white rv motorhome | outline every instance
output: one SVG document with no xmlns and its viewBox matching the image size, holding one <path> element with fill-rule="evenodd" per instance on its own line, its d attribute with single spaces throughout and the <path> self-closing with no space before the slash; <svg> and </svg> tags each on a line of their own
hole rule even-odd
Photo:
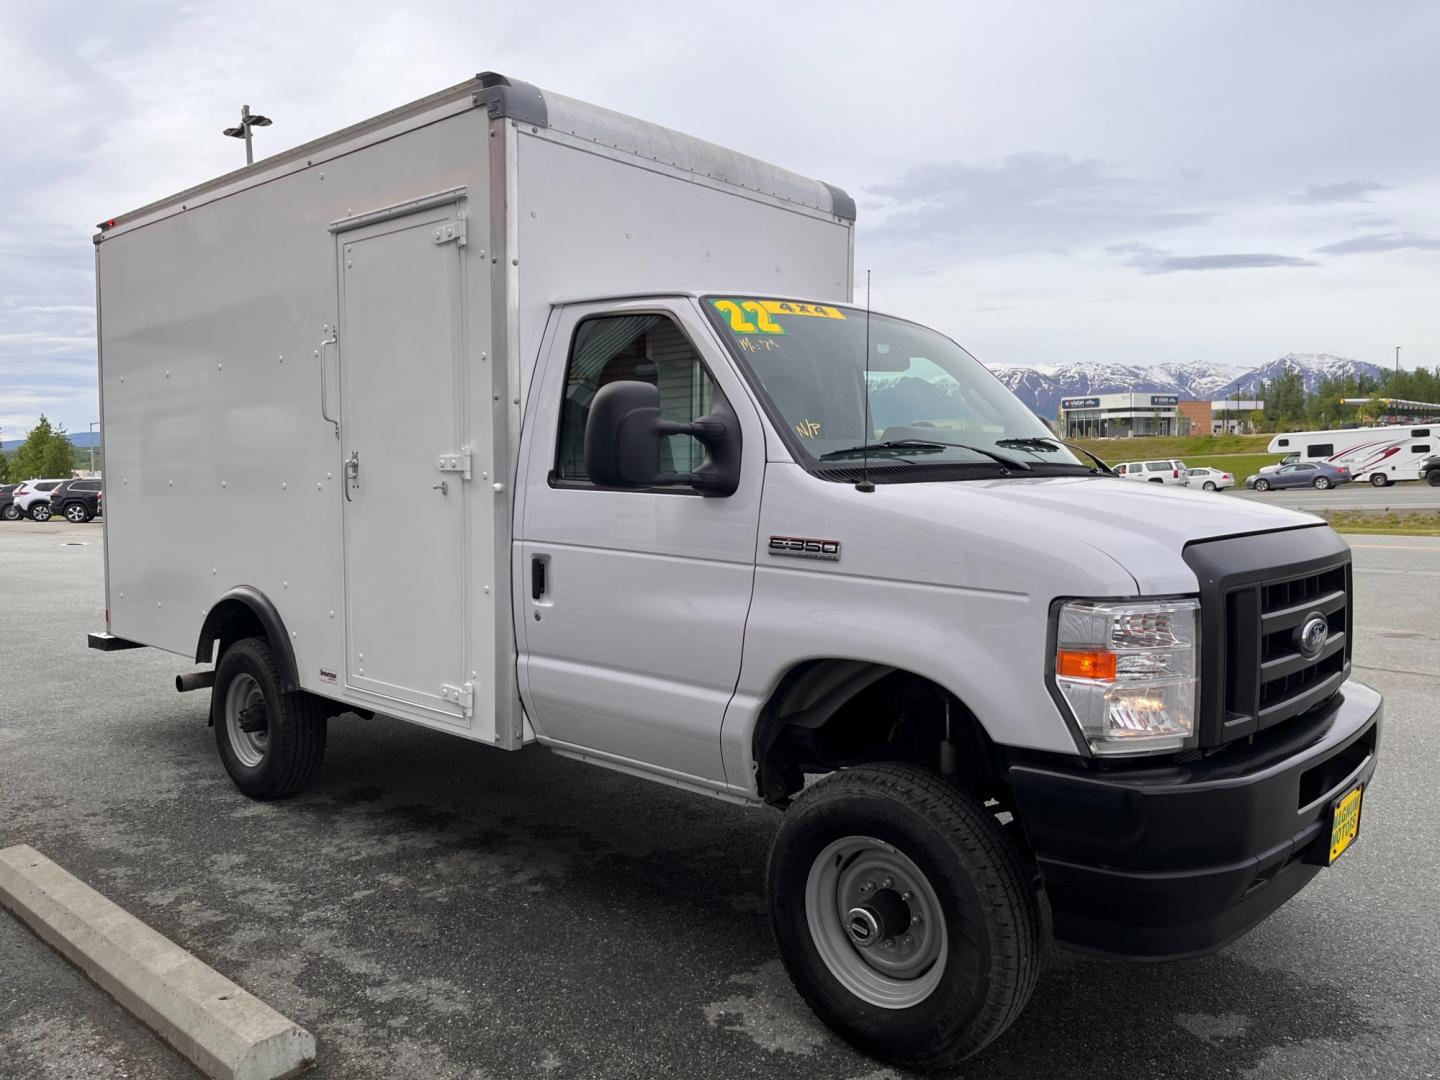
<svg viewBox="0 0 1440 1080">
<path fill-rule="evenodd" d="M 1397 481 L 1420 479 L 1420 466 L 1440 445 L 1440 426 L 1411 425 L 1386 427 L 1339 429 L 1305 432 L 1293 432 L 1276 435 L 1267 447 L 1268 452 L 1286 454 L 1281 461 L 1259 471 L 1270 471 L 1281 466 L 1303 461 L 1324 462 L 1348 469 L 1354 479 L 1382 487 Z"/>
<path fill-rule="evenodd" d="M 239 790 L 258 800 L 291 796 L 315 777 L 326 744 L 356 711 L 400 719 L 508 751 L 528 744 L 721 799 L 782 809 L 765 887 L 778 949 L 799 993 L 834 1030 L 883 1059 L 931 1068 L 952 1064 L 995 1039 L 1021 1011 L 1039 975 L 1042 893 L 1062 946 L 1133 960 L 1191 957 L 1220 948 L 1260 922 L 1349 849 L 1377 760 L 1382 700 L 1352 677 L 1350 549 L 1322 520 L 1281 508 L 1126 481 L 1075 455 L 972 356 L 933 329 L 851 305 L 854 204 L 840 189 L 665 129 L 491 73 L 104 223 L 95 239 L 106 487 L 106 629 L 91 636 L 95 649 L 163 648 L 205 667 L 178 677 L 177 690 L 208 688 L 218 756 Z"/>
</svg>

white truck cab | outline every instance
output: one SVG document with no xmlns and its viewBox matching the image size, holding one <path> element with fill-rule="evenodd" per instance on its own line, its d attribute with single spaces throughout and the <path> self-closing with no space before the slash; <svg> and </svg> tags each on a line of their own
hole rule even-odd
<svg viewBox="0 0 1440 1080">
<path fill-rule="evenodd" d="M 1348 546 L 1319 519 L 1274 507 L 1125 482 L 1057 439 L 963 348 L 931 328 L 851 303 L 854 204 L 841 190 L 672 132 L 491 73 L 111 221 L 96 236 L 103 423 L 107 446 L 106 625 L 94 648 L 166 648 L 203 664 L 176 688 L 212 688 L 210 714 L 222 763 L 245 795 L 271 800 L 301 791 L 349 712 L 379 713 L 508 750 L 529 744 L 722 799 L 783 809 L 766 885 L 778 948 L 799 993 L 840 1034 L 876 1056 L 915 1067 L 951 1064 L 993 1041 L 1021 1011 L 1038 978 L 1042 893 L 1060 945 L 1108 956 L 1161 960 L 1208 953 L 1246 932 L 1342 854 L 1355 837 L 1378 746 L 1381 700 L 1351 678 L 1351 574 Z"/>
</svg>

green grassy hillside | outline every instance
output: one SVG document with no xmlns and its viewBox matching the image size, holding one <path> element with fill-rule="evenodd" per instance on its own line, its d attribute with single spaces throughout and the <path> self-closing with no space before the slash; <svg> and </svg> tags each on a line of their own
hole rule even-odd
<svg viewBox="0 0 1440 1080">
<path fill-rule="evenodd" d="M 1108 462 L 1179 457 L 1188 461 L 1191 456 L 1205 456 L 1251 454 L 1265 454 L 1272 435 L 1242 435 L 1088 439 L 1075 440 Z"/>
</svg>

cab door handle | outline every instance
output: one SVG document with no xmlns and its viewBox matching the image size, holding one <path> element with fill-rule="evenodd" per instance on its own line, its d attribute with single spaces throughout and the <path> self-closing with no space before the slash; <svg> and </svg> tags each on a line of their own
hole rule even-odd
<svg viewBox="0 0 1440 1080">
<path fill-rule="evenodd" d="M 540 556 L 533 556 L 531 566 L 531 595 L 533 600 L 539 600 L 545 595 L 547 584 L 547 560 Z"/>
</svg>

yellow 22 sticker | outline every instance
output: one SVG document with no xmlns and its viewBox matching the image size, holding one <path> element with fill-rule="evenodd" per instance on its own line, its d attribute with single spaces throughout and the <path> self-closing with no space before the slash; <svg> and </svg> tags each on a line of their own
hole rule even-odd
<svg viewBox="0 0 1440 1080">
<path fill-rule="evenodd" d="M 836 308 L 815 304 L 790 301 L 717 299 L 712 301 L 715 309 L 727 317 L 732 331 L 738 334 L 762 333 L 767 334 L 785 334 L 785 328 L 775 321 L 775 316 L 805 316 L 844 320 L 845 316 Z"/>
</svg>

